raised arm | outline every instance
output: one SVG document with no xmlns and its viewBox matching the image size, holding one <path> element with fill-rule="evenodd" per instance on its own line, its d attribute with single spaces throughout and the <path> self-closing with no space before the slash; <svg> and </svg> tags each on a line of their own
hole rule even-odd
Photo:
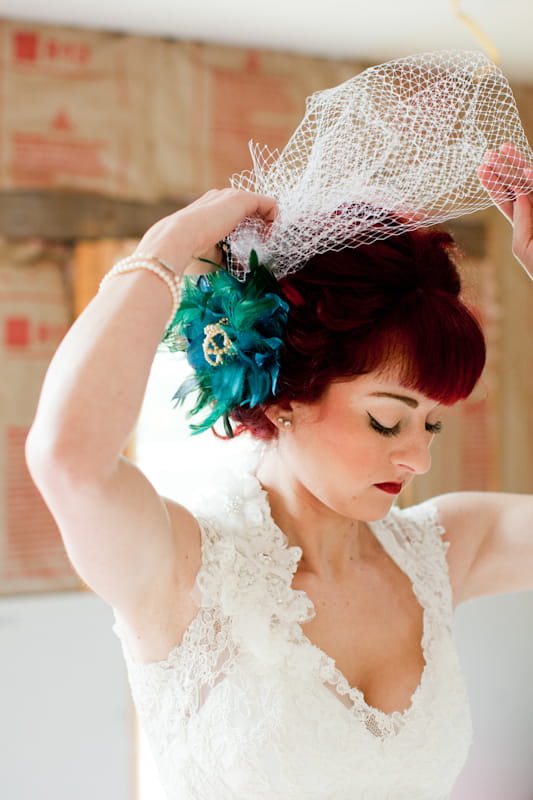
<svg viewBox="0 0 533 800">
<path fill-rule="evenodd" d="M 456 603 L 485 595 L 518 591 L 533 590 L 533 496 L 498 493 L 465 492 L 446 495 L 434 499 L 451 546 L 448 554 Z M 488 151 L 479 170 L 480 180 L 513 227 L 512 244 L 513 253 L 529 275 L 533 279 L 533 167 L 512 144 L 504 144 L 499 151 Z M 530 193 L 524 193 L 529 183 Z"/>
<path fill-rule="evenodd" d="M 158 496 L 153 487 L 133 463 L 120 456 L 137 420 L 154 355 L 171 310 L 171 293 L 162 278 L 145 268 L 111 277 L 68 332 L 53 359 L 44 382 L 37 413 L 27 441 L 27 461 L 33 477 L 58 524 L 72 562 L 84 581 L 128 619 L 146 602 L 157 603 L 153 591 L 165 592 L 172 583 L 188 581 L 198 559 L 199 539 L 196 522 L 185 509 Z M 268 219 L 274 212 L 274 201 L 257 195 L 229 190 L 212 190 L 182 210 L 156 223 L 142 238 L 137 251 L 166 261 L 181 275 L 198 254 L 205 254 L 245 216 L 259 214 Z M 179 476 L 179 453 L 176 453 L 176 472 Z"/>
</svg>

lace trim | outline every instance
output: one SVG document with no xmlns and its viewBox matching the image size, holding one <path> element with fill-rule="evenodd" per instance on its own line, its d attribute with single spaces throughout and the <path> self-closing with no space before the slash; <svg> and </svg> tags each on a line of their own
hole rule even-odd
<svg viewBox="0 0 533 800">
<path fill-rule="evenodd" d="M 317 672 L 323 684 L 330 685 L 339 696 L 349 698 L 351 705 L 346 706 L 357 720 L 364 723 L 369 732 L 381 738 L 395 735 L 402 729 L 422 698 L 434 658 L 433 645 L 446 617 L 446 580 L 442 578 L 448 572 L 444 555 L 447 548 L 441 537 L 445 530 L 437 524 L 435 507 L 428 503 L 426 507 L 417 506 L 417 514 L 423 519 L 414 527 L 410 512 L 399 512 L 395 509 L 385 520 L 370 526 L 386 551 L 413 582 L 413 590 L 423 610 L 423 635 L 421 645 L 425 662 L 418 685 L 411 696 L 409 705 L 404 710 L 387 713 L 367 703 L 363 693 L 356 687 L 352 687 L 343 673 L 338 669 L 335 659 L 312 642 L 298 624 L 298 640 L 317 656 Z M 257 480 L 257 500 L 260 504 L 265 522 L 273 538 L 282 537 L 287 542 L 287 538 L 280 530 L 272 518 L 267 495 Z M 385 541 L 385 532 L 394 535 L 395 548 Z M 410 558 L 405 556 L 405 544 L 411 547 Z M 314 617 L 315 612 L 313 602 L 303 593 L 308 600 Z M 292 575 L 288 578 L 290 591 L 297 593 L 292 587 Z M 403 521 L 402 514 L 410 518 Z M 397 534 L 403 529 L 403 537 Z"/>
<path fill-rule="evenodd" d="M 402 511 L 394 507 L 385 519 L 371 524 L 371 528 L 378 537 L 385 550 L 412 580 L 414 592 L 422 606 L 432 613 L 438 620 L 440 625 L 444 621 L 451 632 L 453 621 L 453 601 L 446 553 L 450 544 L 443 539 L 445 530 L 439 522 L 437 508 L 433 501 L 429 500 L 416 506 Z"/>
<path fill-rule="evenodd" d="M 428 502 L 402 512 L 394 507 L 384 520 L 369 525 L 386 551 L 412 582 L 414 593 L 423 610 L 422 654 L 425 662 L 418 685 L 411 696 L 409 704 L 403 711 L 395 711 L 388 714 L 367 703 L 361 691 L 351 685 L 336 666 L 335 661 L 325 654 L 327 659 L 323 674 L 325 678 L 331 667 L 336 690 L 341 694 L 349 697 L 353 704 L 354 714 L 363 721 L 371 732 L 382 737 L 393 735 L 399 732 L 424 698 L 427 684 L 435 663 L 435 646 L 442 632 L 443 624 L 451 631 L 452 614 L 451 593 L 448 574 L 448 567 L 445 556 L 449 543 L 443 541 L 444 528 L 438 524 L 436 508 L 432 502 Z"/>
<path fill-rule="evenodd" d="M 202 562 L 192 595 L 199 608 L 179 643 L 163 661 L 138 665 L 125 653 L 134 686 L 138 686 L 138 704 L 146 706 L 148 696 L 152 707 L 166 682 L 179 686 L 180 697 L 175 699 L 174 709 L 186 720 L 198 711 L 212 688 L 233 670 L 239 653 L 248 652 L 256 655 L 261 663 L 272 666 L 276 663 L 292 673 L 312 669 L 324 685 L 331 687 L 338 699 L 370 733 L 383 739 L 399 733 L 422 699 L 434 661 L 434 646 L 444 627 L 451 626 L 451 596 L 445 556 L 447 545 L 442 539 L 444 529 L 438 524 L 436 507 L 429 502 L 406 511 L 392 510 L 387 518 L 370 526 L 384 548 L 411 580 L 414 592 L 423 609 L 423 629 L 422 648 L 425 662 L 420 681 L 406 709 L 388 714 L 368 704 L 360 690 L 351 686 L 332 658 L 307 638 L 300 624 L 315 617 L 314 605 L 306 592 L 292 588 L 292 580 L 302 555 L 301 547 L 288 546 L 288 538 L 273 521 L 267 495 L 254 475 L 246 474 L 233 478 L 230 495 L 210 498 L 208 507 L 211 513 L 209 519 L 198 516 L 202 535 Z M 157 719 L 154 708 L 144 708 L 144 717 Z"/>
<path fill-rule="evenodd" d="M 294 655 L 294 644 L 305 645 L 308 670 L 311 662 L 322 683 L 333 688 L 339 699 L 346 696 L 351 704 L 346 706 L 357 720 L 363 722 L 371 733 L 384 738 L 398 733 L 416 708 L 424 692 L 434 659 L 433 644 L 449 618 L 450 594 L 445 556 L 446 546 L 441 537 L 443 530 L 437 523 L 435 508 L 429 503 L 417 507 L 414 513 L 394 511 L 384 520 L 371 526 L 384 548 L 413 582 L 413 590 L 423 609 L 423 636 L 421 644 L 425 663 L 420 680 L 406 709 L 388 714 L 368 704 L 360 690 L 350 685 L 333 658 L 310 641 L 299 624 L 315 616 L 314 604 L 304 591 L 292 589 L 292 580 L 302 553 L 301 547 L 288 547 L 288 539 L 272 519 L 268 497 L 255 476 L 247 475 L 240 479 L 240 488 L 224 505 L 222 518 L 232 530 L 231 538 L 212 538 L 209 524 L 205 521 L 200 525 L 206 531 L 204 560 L 206 566 L 197 579 L 204 603 L 217 603 L 233 621 L 234 636 L 241 646 L 272 663 Z"/>
</svg>

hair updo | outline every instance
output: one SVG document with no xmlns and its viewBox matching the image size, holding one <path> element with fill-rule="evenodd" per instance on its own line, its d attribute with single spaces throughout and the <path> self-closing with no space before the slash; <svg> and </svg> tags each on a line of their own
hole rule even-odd
<svg viewBox="0 0 533 800">
<path fill-rule="evenodd" d="M 289 304 L 286 338 L 274 402 L 283 405 L 292 401 L 311 402 L 318 400 L 332 381 L 395 367 L 401 384 L 448 406 L 469 395 L 480 377 L 485 361 L 485 343 L 481 328 L 473 313 L 460 298 L 461 280 L 452 257 L 455 245 L 451 235 L 441 230 L 418 228 L 373 243 L 315 255 L 300 271 L 282 278 L 279 284 L 282 294 Z M 237 408 L 230 417 L 237 423 L 235 434 L 248 430 L 254 437 L 268 440 L 277 437 L 277 429 L 265 414 L 265 406 Z"/>
</svg>

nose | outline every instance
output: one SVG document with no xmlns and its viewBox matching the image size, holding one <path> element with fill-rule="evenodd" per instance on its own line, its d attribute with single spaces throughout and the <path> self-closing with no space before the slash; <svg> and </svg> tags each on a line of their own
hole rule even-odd
<svg viewBox="0 0 533 800">
<path fill-rule="evenodd" d="M 405 469 L 409 472 L 415 474 L 425 474 L 430 470 L 432 461 L 430 447 L 432 436 L 426 433 L 423 435 L 413 436 L 400 447 L 395 450 L 392 455 L 392 460 L 395 466 Z"/>
</svg>

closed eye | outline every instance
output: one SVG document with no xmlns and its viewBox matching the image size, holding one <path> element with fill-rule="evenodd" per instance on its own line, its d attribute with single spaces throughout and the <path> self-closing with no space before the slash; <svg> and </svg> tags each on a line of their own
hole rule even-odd
<svg viewBox="0 0 533 800">
<path fill-rule="evenodd" d="M 367 412 L 369 417 L 371 427 L 383 436 L 397 436 L 400 432 L 400 423 L 398 423 L 392 427 L 387 427 L 378 422 L 369 412 Z M 440 433 L 442 430 L 442 422 L 439 421 L 435 423 L 426 422 L 425 427 L 426 431 L 433 435 Z"/>
<path fill-rule="evenodd" d="M 371 415 L 367 411 L 370 421 L 370 426 L 380 434 L 384 436 L 394 436 L 399 434 L 400 430 L 400 423 L 399 423 L 392 427 L 386 427 L 382 425 Z"/>
</svg>

